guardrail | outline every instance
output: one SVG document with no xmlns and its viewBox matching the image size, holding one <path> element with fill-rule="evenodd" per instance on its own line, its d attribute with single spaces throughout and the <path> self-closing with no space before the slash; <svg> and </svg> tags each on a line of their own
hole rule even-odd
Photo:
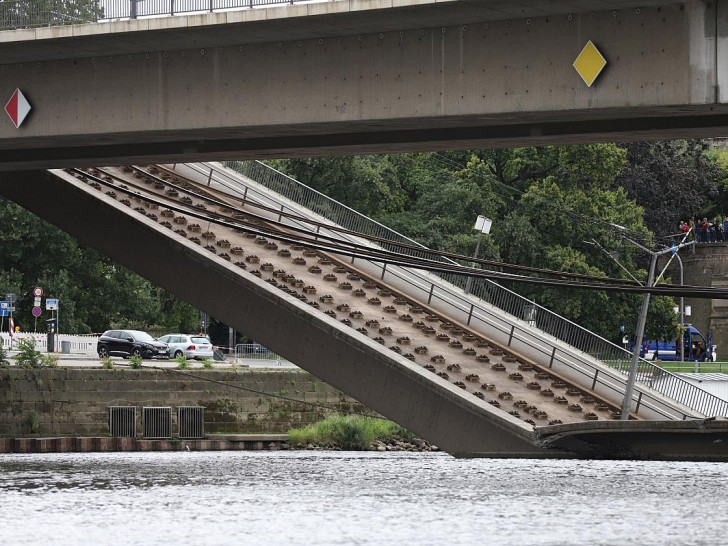
<svg viewBox="0 0 728 546">
<path fill-rule="evenodd" d="M 311 0 L 53 0 L 42 2 L 35 0 L 3 0 L 0 4 L 0 30 L 6 30 L 99 22 L 120 19 L 134 19 L 139 17 L 170 16 L 193 13 L 200 13 L 288 4 Z"/>
<path fill-rule="evenodd" d="M 479 301 L 460 290 L 465 284 L 466 278 L 453 274 L 439 275 L 441 281 L 435 282 L 431 275 L 420 271 L 360 259 L 360 264 L 366 262 L 372 273 L 394 285 L 404 287 L 409 294 L 492 336 L 505 345 L 516 347 L 525 355 L 548 360 L 550 367 L 563 366 L 580 382 L 616 400 L 624 395 L 625 376 L 631 364 L 631 353 L 528 299 L 487 279 L 476 279 L 470 291 Z M 241 196 L 271 206 L 271 200 L 284 212 L 300 214 L 300 210 L 286 204 L 285 200 L 302 206 L 325 219 L 349 230 L 420 247 L 422 251 L 396 248 L 400 253 L 433 259 L 422 245 L 388 228 L 308 187 L 280 172 L 257 161 L 249 162 L 225 162 L 225 166 L 283 197 L 275 199 L 213 164 L 182 164 L 210 184 L 214 182 Z M 705 416 L 728 416 L 728 403 L 673 374 L 640 358 L 638 383 L 651 388 L 656 378 L 660 377 L 659 392 L 673 399 L 690 401 L 690 408 Z M 660 416 L 671 419 L 701 417 L 672 405 L 668 406 L 651 390 L 638 386 L 633 397 L 632 410 L 637 414 L 643 407 Z M 350 240 L 354 238 L 297 220 L 285 219 L 284 223 L 319 233 Z M 504 311 L 512 318 L 504 318 Z M 382 247 L 395 248 L 385 243 Z"/>
</svg>

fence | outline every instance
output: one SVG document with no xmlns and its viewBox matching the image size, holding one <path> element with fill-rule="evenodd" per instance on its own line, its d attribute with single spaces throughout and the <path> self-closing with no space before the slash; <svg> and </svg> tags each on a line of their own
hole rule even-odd
<svg viewBox="0 0 728 546">
<path fill-rule="evenodd" d="M 5 0 L 0 3 L 0 30 L 54 26 L 106 21 L 118 19 L 134 19 L 138 17 L 159 16 L 171 16 L 189 13 L 200 13 L 247 8 L 265 7 L 278 4 L 290 4 L 307 0 L 123 0 L 51 0 L 44 2 L 33 0 Z"/>
<path fill-rule="evenodd" d="M 463 293 L 466 277 L 448 273 L 440 275 L 440 281 L 425 272 L 359 259 L 358 266 L 418 299 L 481 331 L 485 331 L 497 341 L 509 346 L 518 346 L 524 355 L 548 361 L 550 367 L 562 367 L 569 376 L 614 400 L 623 397 L 626 374 L 631 364 L 632 353 L 506 288 L 486 279 L 475 279 L 470 291 L 478 300 Z M 378 245 L 411 256 L 436 260 L 452 264 L 451 260 L 433 257 L 418 243 L 341 204 L 260 162 L 225 162 L 227 167 L 283 197 L 274 197 L 214 164 L 181 164 L 174 167 L 191 171 L 193 176 L 221 185 L 244 198 L 278 208 L 282 212 L 301 214 L 300 205 L 327 220 L 348 230 L 416 247 L 412 249 L 401 249 L 385 242 Z M 648 388 L 659 376 L 662 393 L 679 400 L 691 400 L 690 408 L 706 416 L 728 416 L 728 403 L 651 363 L 640 359 L 637 381 Z M 633 412 L 645 408 L 661 418 L 688 418 L 697 416 L 665 402 L 653 391 L 637 386 L 633 400 Z M 316 233 L 365 244 L 361 239 L 307 223 L 305 220 L 283 219 L 284 223 Z M 677 399 L 670 393 L 680 393 Z"/>
<path fill-rule="evenodd" d="M 56 334 L 54 342 L 54 348 L 55 352 L 61 352 L 62 344 L 66 344 L 71 353 L 96 354 L 96 350 L 99 334 L 76 335 L 64 334 Z M 15 340 L 13 343 L 7 331 L 0 334 L 0 345 L 7 349 L 17 347 L 17 340 L 35 338 L 37 349 L 43 351 L 47 350 L 47 333 L 37 333 L 21 332 L 15 334 Z"/>
<path fill-rule="evenodd" d="M 289 366 L 293 365 L 288 360 L 268 349 L 258 344 L 237 344 L 235 350 L 235 361 L 254 361 L 259 364 L 267 364 L 279 366 L 285 365 Z"/>
</svg>

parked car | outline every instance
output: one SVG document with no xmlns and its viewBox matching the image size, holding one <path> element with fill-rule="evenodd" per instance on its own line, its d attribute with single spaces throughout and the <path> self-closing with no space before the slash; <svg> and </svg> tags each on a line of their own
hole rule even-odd
<svg viewBox="0 0 728 546">
<path fill-rule="evenodd" d="M 200 359 L 213 358 L 213 347 L 210 341 L 204 336 L 184 334 L 169 334 L 159 338 L 159 341 L 168 344 L 171 357 L 176 358 L 184 356 L 188 359 Z"/>
<path fill-rule="evenodd" d="M 110 330 L 103 333 L 98 341 L 97 348 L 97 352 L 100 358 L 103 358 L 110 355 L 120 355 L 125 357 L 132 356 L 146 358 L 169 358 L 170 353 L 169 348 L 166 343 L 155 340 L 152 336 L 145 332 L 133 330 Z"/>
</svg>

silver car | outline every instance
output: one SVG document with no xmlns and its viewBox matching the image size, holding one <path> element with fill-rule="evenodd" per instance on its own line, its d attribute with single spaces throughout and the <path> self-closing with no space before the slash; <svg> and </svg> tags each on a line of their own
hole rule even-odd
<svg viewBox="0 0 728 546">
<path fill-rule="evenodd" d="M 209 339 L 203 336 L 184 334 L 169 334 L 159 338 L 159 341 L 169 344 L 169 354 L 171 358 L 177 358 L 184 356 L 188 359 L 213 359 L 213 347 Z"/>
</svg>

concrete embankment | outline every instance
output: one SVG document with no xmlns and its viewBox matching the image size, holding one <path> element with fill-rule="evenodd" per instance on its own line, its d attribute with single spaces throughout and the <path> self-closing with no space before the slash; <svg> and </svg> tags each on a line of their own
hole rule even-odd
<svg viewBox="0 0 728 546">
<path fill-rule="evenodd" d="M 224 436 L 196 440 L 146 440 L 134 438 L 92 437 L 23 438 L 0 438 L 0 453 L 43 453 L 66 452 L 111 452 L 154 451 L 227 451 L 280 449 L 286 445 L 288 434 L 249 434 Z"/>
<path fill-rule="evenodd" d="M 98 440 L 98 451 L 113 444 L 110 434 L 109 406 L 132 406 L 136 408 L 136 438 L 143 437 L 142 407 L 172 407 L 172 439 L 178 437 L 177 408 L 183 406 L 204 406 L 204 431 L 206 436 L 225 434 L 285 434 L 292 428 L 300 427 L 319 421 L 337 411 L 367 411 L 361 404 L 306 372 L 297 370 L 245 369 L 190 369 L 183 372 L 174 370 L 141 369 L 57 368 L 26 369 L 14 367 L 0 369 L 0 437 L 22 443 L 21 439 L 60 439 L 63 446 Z M 70 444 L 63 444 L 71 438 L 79 438 Z M 216 438 L 212 442 L 235 441 Z M 138 448 L 143 449 L 146 444 L 139 443 Z"/>
</svg>

